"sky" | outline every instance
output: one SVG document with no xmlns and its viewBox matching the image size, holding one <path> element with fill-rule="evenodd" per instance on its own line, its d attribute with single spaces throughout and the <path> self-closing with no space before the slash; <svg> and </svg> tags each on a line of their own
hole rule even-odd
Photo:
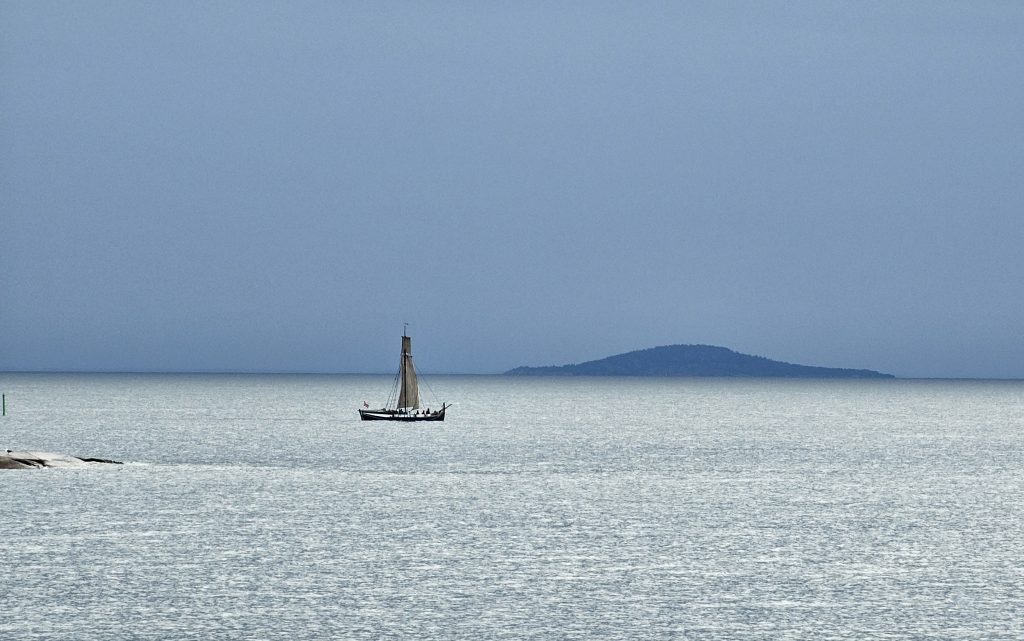
<svg viewBox="0 0 1024 641">
<path fill-rule="evenodd" d="M 0 371 L 169 371 L 394 372 L 405 322 L 422 372 L 495 373 L 517 366 L 579 362 L 656 345 L 700 342 L 801 364 L 875 369 L 906 377 L 1024 377 L 1024 3 L 1016 1 L 542 2 L 47 2 L 0 0 Z"/>
</svg>

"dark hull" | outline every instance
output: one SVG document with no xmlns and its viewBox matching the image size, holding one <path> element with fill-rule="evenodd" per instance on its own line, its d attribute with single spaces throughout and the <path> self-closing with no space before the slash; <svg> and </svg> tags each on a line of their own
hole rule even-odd
<svg viewBox="0 0 1024 641">
<path fill-rule="evenodd" d="M 418 414 L 400 413 L 395 411 L 379 410 L 368 410 L 360 409 L 359 412 L 361 420 L 366 421 L 391 421 L 410 422 L 433 421 L 444 421 L 445 413 L 446 408 L 430 414 Z"/>
</svg>

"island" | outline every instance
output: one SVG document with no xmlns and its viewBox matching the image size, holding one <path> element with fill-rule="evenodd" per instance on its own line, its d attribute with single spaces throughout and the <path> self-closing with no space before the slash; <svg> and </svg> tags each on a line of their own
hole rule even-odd
<svg viewBox="0 0 1024 641">
<path fill-rule="evenodd" d="M 855 378 L 859 379 L 894 378 L 892 375 L 865 369 L 851 369 L 802 365 L 772 360 L 764 357 L 739 353 L 724 347 L 708 345 L 669 345 L 633 351 L 583 363 L 557 366 L 519 367 L 506 371 L 505 375 L 524 376 L 642 376 L 683 377 L 771 377 L 794 378 Z"/>
</svg>

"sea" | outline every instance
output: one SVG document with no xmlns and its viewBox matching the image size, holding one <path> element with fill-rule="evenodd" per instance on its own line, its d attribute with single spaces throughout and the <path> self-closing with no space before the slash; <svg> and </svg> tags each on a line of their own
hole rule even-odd
<svg viewBox="0 0 1024 641">
<path fill-rule="evenodd" d="M 115 459 L 125 464 L 0 471 L 0 637 L 8 639 L 695 639 L 1024 639 L 1024 381 L 1001 381 L 460 377 L 428 377 L 431 408 L 453 402 L 444 423 L 359 422 L 357 407 L 384 403 L 392 376 L 79 374 L 0 374 L 7 416 L 0 418 L 0 447 Z"/>
</svg>

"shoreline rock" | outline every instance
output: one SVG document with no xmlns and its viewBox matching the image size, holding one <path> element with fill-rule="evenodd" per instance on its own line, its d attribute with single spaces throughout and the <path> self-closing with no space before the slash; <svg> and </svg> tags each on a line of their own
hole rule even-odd
<svg viewBox="0 0 1024 641">
<path fill-rule="evenodd" d="M 95 464 L 122 464 L 122 462 L 108 459 L 93 457 L 83 457 L 36 451 L 16 451 L 8 449 L 0 455 L 0 470 L 7 469 L 73 468 L 78 467 L 83 467 Z"/>
</svg>

